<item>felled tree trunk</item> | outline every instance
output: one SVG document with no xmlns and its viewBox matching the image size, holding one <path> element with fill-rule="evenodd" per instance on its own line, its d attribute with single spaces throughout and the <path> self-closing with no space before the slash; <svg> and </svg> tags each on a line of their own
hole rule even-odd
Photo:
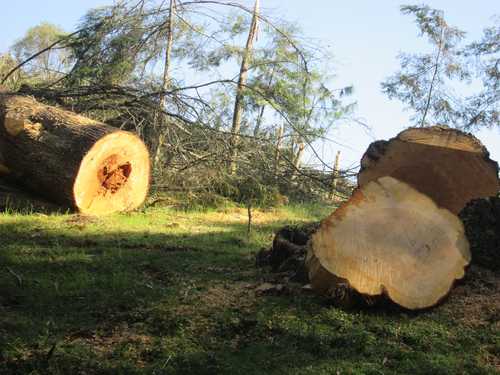
<svg viewBox="0 0 500 375">
<path fill-rule="evenodd" d="M 9 171 L 9 176 L 28 189 L 54 202 L 75 208 L 82 213 L 96 215 L 134 209 L 144 201 L 149 188 L 150 171 L 149 154 L 143 142 L 134 134 L 117 129 L 64 110 L 42 104 L 28 97 L 0 94 L 0 152 L 3 156 L 2 165 L 4 172 Z"/>
<path fill-rule="evenodd" d="M 29 213 L 33 212 L 54 213 L 63 213 L 65 212 L 64 208 L 29 194 L 17 188 L 5 180 L 0 178 L 0 212 L 7 212 L 12 211 Z"/>
<path fill-rule="evenodd" d="M 5 161 L 3 156 L 0 152 L 0 177 L 4 175 L 8 175 L 10 172 L 10 171 L 5 164 Z M 0 150 L 1 152 L 1 148 Z"/>
<path fill-rule="evenodd" d="M 368 183 L 354 192 L 353 196 L 329 217 L 323 221 L 320 228 L 312 237 L 309 252 L 309 276 L 315 289 L 336 290 L 335 283 L 344 282 L 361 294 L 369 297 L 385 294 L 393 301 L 407 309 L 419 309 L 433 306 L 448 293 L 454 281 L 464 276 L 464 269 L 470 261 L 469 247 L 461 221 L 446 209 L 439 208 L 431 199 L 410 186 L 391 177 L 384 177 Z M 311 267 L 310 258 L 317 261 L 316 267 Z"/>
<path fill-rule="evenodd" d="M 449 128 L 436 126 L 425 128 L 411 128 L 402 132 L 394 138 L 388 141 L 378 141 L 371 144 L 361 160 L 361 169 L 358 175 L 358 184 L 361 188 L 372 181 L 384 176 L 390 176 L 407 183 L 420 192 L 429 196 L 441 207 L 446 208 L 457 215 L 471 199 L 495 196 L 499 190 L 498 169 L 498 164 L 489 158 L 489 153 L 479 140 L 471 135 Z"/>
</svg>

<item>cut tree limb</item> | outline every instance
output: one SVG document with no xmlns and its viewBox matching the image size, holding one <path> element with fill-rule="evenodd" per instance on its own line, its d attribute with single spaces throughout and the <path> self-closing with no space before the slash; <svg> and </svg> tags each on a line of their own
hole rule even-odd
<svg viewBox="0 0 500 375">
<path fill-rule="evenodd" d="M 439 208 L 431 199 L 410 186 L 391 177 L 383 177 L 357 189 L 349 201 L 345 203 L 329 217 L 323 221 L 320 228 L 312 237 L 309 259 L 314 256 L 319 263 L 318 267 L 309 267 L 309 274 L 313 286 L 332 288 L 313 281 L 318 278 L 316 273 L 324 269 L 332 275 L 349 283 L 350 287 L 365 296 L 378 296 L 384 294 L 399 305 L 409 309 L 419 309 L 433 306 L 448 293 L 454 281 L 464 276 L 464 269 L 470 261 L 469 247 L 461 221 L 446 209 Z M 330 282 L 334 282 L 335 278 L 330 278 Z"/>
<path fill-rule="evenodd" d="M 430 197 L 441 207 L 446 208 L 457 215 L 471 199 L 493 196 L 499 191 L 498 164 L 489 158 L 489 153 L 479 140 L 471 135 L 451 128 L 435 126 L 424 128 L 411 128 L 404 131 L 394 138 L 388 141 L 378 141 L 371 144 L 361 160 L 361 169 L 358 175 L 358 184 L 361 188 L 368 183 L 384 176 L 391 176 L 410 185 L 414 188 Z"/>
<path fill-rule="evenodd" d="M 0 94 L 0 154 L 4 157 L 0 164 L 10 171 L 10 176 L 22 185 L 54 202 L 75 208 L 85 214 L 106 214 L 117 211 L 131 210 L 143 203 L 149 189 L 150 169 L 149 154 L 143 142 L 135 135 L 67 111 L 39 103 L 32 98 L 6 94 Z"/>
</svg>

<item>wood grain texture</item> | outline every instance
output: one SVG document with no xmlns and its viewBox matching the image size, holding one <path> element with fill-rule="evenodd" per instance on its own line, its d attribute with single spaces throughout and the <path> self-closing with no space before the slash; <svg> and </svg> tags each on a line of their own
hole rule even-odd
<svg viewBox="0 0 500 375">
<path fill-rule="evenodd" d="M 454 281 L 464 276 L 464 269 L 470 261 L 469 247 L 461 221 L 449 211 L 438 207 L 431 199 L 410 186 L 391 177 L 383 177 L 356 190 L 350 200 L 344 204 L 329 217 L 323 221 L 319 230 L 313 235 L 310 250 L 321 266 L 309 269 L 311 281 L 316 277 L 315 272 L 323 268 L 336 277 L 347 280 L 351 287 L 363 295 L 374 296 L 384 294 L 398 304 L 409 309 L 419 309 L 433 306 L 448 293 Z"/>
<path fill-rule="evenodd" d="M 27 189 L 34 191 L 53 202 L 72 207 L 83 213 L 94 214 L 103 214 L 135 208 L 143 202 L 148 192 L 150 175 L 149 154 L 143 143 L 137 136 L 65 110 L 42 104 L 29 97 L 4 94 L 0 94 L 0 152 L 3 156 L 3 164 L 10 172 L 11 177 Z"/>
</svg>

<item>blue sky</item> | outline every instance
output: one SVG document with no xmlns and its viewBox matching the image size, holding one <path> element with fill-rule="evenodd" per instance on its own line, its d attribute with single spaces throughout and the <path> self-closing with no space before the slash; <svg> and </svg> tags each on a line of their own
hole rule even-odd
<svg viewBox="0 0 500 375">
<path fill-rule="evenodd" d="M 365 149 L 373 139 L 390 138 L 409 124 L 409 115 L 398 101 L 389 101 L 380 91 L 380 82 L 398 68 L 397 54 L 402 51 L 417 52 L 426 48 L 425 42 L 419 38 L 415 24 L 411 18 L 400 14 L 399 9 L 400 4 L 417 4 L 423 1 L 403 1 L 386 0 L 380 1 L 358 0 L 345 1 L 325 0 L 261 0 L 261 6 L 267 12 L 277 17 L 294 21 L 301 26 L 308 36 L 330 46 L 335 56 L 334 66 L 338 77 L 335 83 L 339 86 L 353 84 L 355 88 L 355 99 L 359 104 L 355 115 L 367 122 L 372 128 L 371 135 L 355 124 L 342 123 L 329 136 L 345 146 L 328 143 L 317 146 L 321 154 L 330 164 L 338 148 L 342 153 L 342 165 L 346 166 L 357 163 Z M 114 3 L 106 0 L 24 0 L 15 2 L 10 1 L 3 5 L 0 20 L 2 31 L 0 35 L 0 52 L 4 51 L 30 27 L 44 21 L 54 23 L 69 31 L 73 30 L 80 17 L 91 7 Z M 471 39 L 480 37 L 483 28 L 492 24 L 493 14 L 500 15 L 500 1 L 492 0 L 431 0 L 426 3 L 432 7 L 444 10 L 449 23 L 466 31 Z M 500 127 L 493 130 L 484 130 L 476 134 L 488 148 L 495 159 L 500 161 Z M 240 1 L 251 7 L 252 1 Z"/>
</svg>

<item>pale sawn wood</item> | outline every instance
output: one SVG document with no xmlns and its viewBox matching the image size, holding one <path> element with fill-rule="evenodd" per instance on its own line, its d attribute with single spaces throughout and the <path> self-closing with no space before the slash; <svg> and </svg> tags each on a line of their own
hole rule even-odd
<svg viewBox="0 0 500 375">
<path fill-rule="evenodd" d="M 25 188 L 43 196 L 53 202 L 73 207 L 82 213 L 99 215 L 119 211 L 131 210 L 142 204 L 149 190 L 150 170 L 149 153 L 143 142 L 135 135 L 62 109 L 42 104 L 29 97 L 1 93 L 0 98 L 0 152 L 2 156 L 0 172 L 9 172 L 9 178 L 16 181 Z"/>
<path fill-rule="evenodd" d="M 462 223 L 456 216 L 447 210 L 439 207 L 431 199 L 410 186 L 391 177 L 383 177 L 375 181 L 370 182 L 355 191 L 352 197 L 329 217 L 323 221 L 320 228 L 312 237 L 309 258 L 316 258 L 309 269 L 309 274 L 313 286 L 332 289 L 333 285 L 322 285 L 321 280 L 327 280 L 331 283 L 335 278 L 325 279 L 325 270 L 334 276 L 347 281 L 353 289 L 365 296 L 376 296 L 384 294 L 399 305 L 409 309 L 420 309 L 432 306 L 446 296 L 455 280 L 464 277 L 464 269 L 470 261 L 469 245 L 465 236 Z"/>
</svg>

